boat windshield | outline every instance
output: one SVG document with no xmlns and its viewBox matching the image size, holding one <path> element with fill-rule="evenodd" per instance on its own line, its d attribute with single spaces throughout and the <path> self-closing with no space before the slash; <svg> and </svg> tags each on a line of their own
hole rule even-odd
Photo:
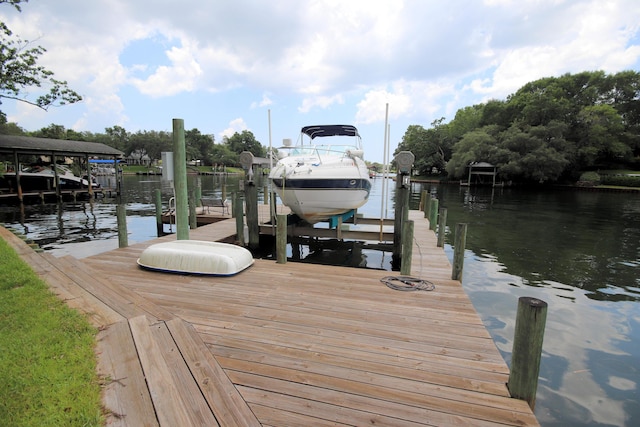
<svg viewBox="0 0 640 427">
<path fill-rule="evenodd" d="M 343 155 L 349 151 L 357 150 L 357 147 L 353 145 L 309 145 L 310 146 L 283 147 L 279 149 L 284 151 L 282 152 L 287 152 L 287 156 L 324 156 L 328 155 L 337 156 Z"/>
</svg>

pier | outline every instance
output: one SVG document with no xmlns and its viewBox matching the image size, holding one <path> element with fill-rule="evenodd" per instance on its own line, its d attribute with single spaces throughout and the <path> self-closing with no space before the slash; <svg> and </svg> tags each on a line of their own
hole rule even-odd
<svg viewBox="0 0 640 427">
<path fill-rule="evenodd" d="M 109 426 L 157 425 L 162 426 L 334 426 L 347 425 L 408 426 L 493 425 L 532 426 L 539 425 L 527 403 L 510 397 L 506 385 L 510 372 L 459 281 L 451 279 L 452 268 L 422 212 L 409 210 L 408 217 L 415 223 L 411 276 L 428 281 L 436 287 L 430 291 L 401 292 L 385 285 L 381 279 L 395 272 L 290 262 L 279 264 L 274 260 L 256 259 L 254 265 L 236 276 L 224 277 L 167 274 L 139 269 L 135 260 L 149 244 L 177 239 L 175 234 L 82 259 L 38 253 L 0 226 L 0 233 L 67 304 L 84 312 L 98 329 L 97 350 L 99 375 L 107 380 L 103 396 Z M 236 231 L 236 219 L 228 218 L 189 231 L 190 240 L 231 241 Z"/>
</svg>

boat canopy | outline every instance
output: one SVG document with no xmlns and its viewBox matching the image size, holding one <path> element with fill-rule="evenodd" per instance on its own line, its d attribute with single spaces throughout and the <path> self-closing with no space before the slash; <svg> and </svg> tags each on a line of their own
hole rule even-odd
<svg viewBox="0 0 640 427">
<path fill-rule="evenodd" d="M 349 125 L 314 125 L 312 126 L 306 126 L 302 128 L 301 132 L 306 135 L 313 139 L 317 137 L 344 136 L 355 136 L 359 137 L 358 131 L 355 126 Z"/>
</svg>

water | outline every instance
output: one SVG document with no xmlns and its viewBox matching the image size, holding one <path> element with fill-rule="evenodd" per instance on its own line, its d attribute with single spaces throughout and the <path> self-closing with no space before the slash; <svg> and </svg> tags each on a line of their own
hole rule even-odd
<svg viewBox="0 0 640 427">
<path fill-rule="evenodd" d="M 561 191 L 527 192 L 505 189 L 471 189 L 452 186 L 424 187 L 437 196 L 441 207 L 446 207 L 451 228 L 457 223 L 468 223 L 467 246 L 463 276 L 463 285 L 506 361 L 510 362 L 518 297 L 535 296 L 549 303 L 535 414 L 543 426 L 640 426 L 640 406 L 638 394 L 640 354 L 640 194 Z M 451 247 L 446 246 L 448 256 L 453 259 Z"/>
<path fill-rule="evenodd" d="M 413 184 L 412 208 L 417 208 L 422 189 L 430 191 L 448 211 L 448 224 L 452 230 L 460 222 L 468 223 L 463 285 L 506 361 L 510 362 L 517 301 L 520 296 L 536 297 L 548 302 L 548 315 L 535 414 L 543 426 L 640 426 L 640 404 L 638 396 L 640 348 L 640 194 L 569 191 L 530 192 L 506 189 L 466 188 Z M 114 200 L 100 200 L 91 204 L 87 202 L 26 206 L 23 213 L 13 207 L 0 207 L 0 221 L 25 233 L 54 255 L 71 254 L 79 258 L 115 248 L 118 244 Z M 125 177 L 123 198 L 127 206 L 127 224 L 130 244 L 156 238 L 153 193 L 156 188 L 162 188 L 164 201 L 171 195 L 171 188 L 160 183 L 160 177 Z M 223 184 L 229 193 L 237 188 L 238 178 L 216 176 L 190 177 L 190 186 L 198 181 L 205 196 L 221 197 Z M 381 216 L 382 179 L 375 179 L 370 202 L 361 210 L 369 216 Z M 452 237 L 448 230 L 445 251 L 452 260 Z M 368 262 L 374 266 L 387 262 L 369 253 Z M 391 183 L 388 213 L 393 216 L 393 187 Z"/>
</svg>

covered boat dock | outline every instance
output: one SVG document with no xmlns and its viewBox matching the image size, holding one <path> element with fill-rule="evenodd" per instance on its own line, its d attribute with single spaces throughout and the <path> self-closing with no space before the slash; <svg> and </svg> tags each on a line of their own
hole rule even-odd
<svg viewBox="0 0 640 427">
<path fill-rule="evenodd" d="M 32 156 L 49 156 L 51 164 L 56 164 L 59 159 L 70 157 L 84 159 L 87 177 L 91 175 L 90 164 L 90 158 L 112 159 L 115 167 L 117 160 L 123 157 L 123 152 L 104 144 L 82 141 L 53 139 L 11 135 L 0 135 L 0 156 L 8 157 L 16 172 L 16 189 L 0 189 L 0 196 L 4 197 L 17 198 L 21 204 L 24 200 L 25 195 L 20 184 L 20 171 L 21 157 Z M 56 185 L 55 191 L 49 190 L 48 193 L 55 194 L 59 200 L 62 195 L 60 186 Z M 93 197 L 93 190 L 90 183 L 86 191 L 89 195 Z M 47 188 L 34 194 L 42 198 Z"/>
</svg>

